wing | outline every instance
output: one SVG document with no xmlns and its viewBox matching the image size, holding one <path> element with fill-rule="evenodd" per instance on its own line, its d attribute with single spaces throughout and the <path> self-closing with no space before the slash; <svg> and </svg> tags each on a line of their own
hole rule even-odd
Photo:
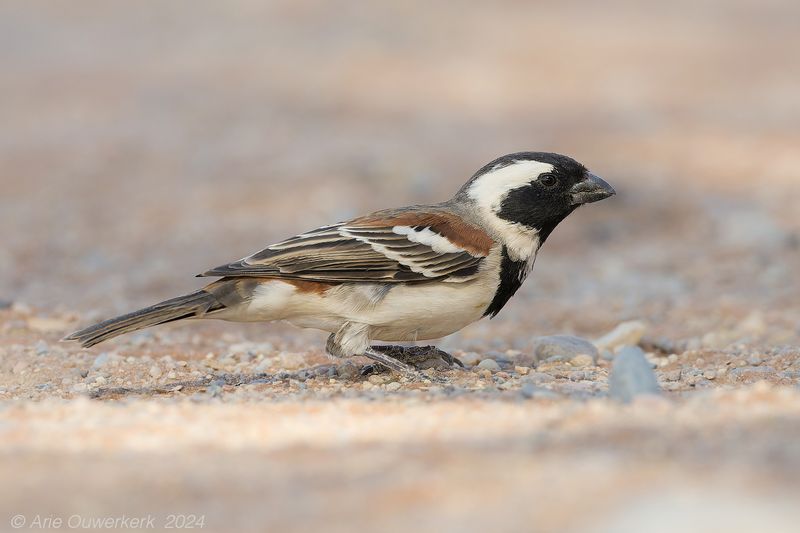
<svg viewBox="0 0 800 533">
<path fill-rule="evenodd" d="M 202 276 L 267 277 L 310 280 L 335 283 L 362 281 L 389 282 L 414 282 L 435 280 L 464 281 L 475 275 L 494 243 L 486 233 L 449 211 L 423 211 L 411 209 L 404 211 L 384 211 L 343 223 L 322 227 L 280 242 L 242 260 L 206 271 Z"/>
</svg>

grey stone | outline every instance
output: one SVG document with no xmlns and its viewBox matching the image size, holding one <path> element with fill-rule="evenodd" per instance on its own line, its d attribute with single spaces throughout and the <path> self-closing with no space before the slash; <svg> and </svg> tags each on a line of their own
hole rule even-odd
<svg viewBox="0 0 800 533">
<path fill-rule="evenodd" d="M 39 340 L 35 346 L 35 351 L 38 356 L 44 356 L 49 354 L 49 347 L 47 343 L 43 340 Z"/>
<path fill-rule="evenodd" d="M 776 372 L 775 368 L 768 366 L 745 366 L 730 370 L 729 375 L 732 379 L 748 382 L 761 380 L 768 376 L 775 374 Z"/>
<path fill-rule="evenodd" d="M 598 349 L 590 342 L 579 337 L 567 335 L 555 335 L 536 338 L 532 342 L 536 362 L 544 360 L 550 361 L 550 358 L 559 357 L 558 361 L 564 361 L 569 360 L 579 355 L 589 355 L 595 363 L 599 356 Z"/>
<path fill-rule="evenodd" d="M 628 321 L 620 324 L 612 331 L 595 341 L 594 345 L 601 350 L 612 350 L 629 345 L 633 346 L 638 345 L 647 330 L 647 325 L 641 321 Z"/>
<path fill-rule="evenodd" d="M 493 359 L 487 359 L 489 358 L 483 360 L 476 366 L 481 369 L 486 369 L 492 371 L 500 371 L 500 365 Z"/>
<path fill-rule="evenodd" d="M 542 399 L 558 399 L 560 396 L 556 393 L 548 389 L 542 387 L 538 387 L 532 383 L 524 383 L 520 390 L 521 395 L 525 398 Z"/>
<path fill-rule="evenodd" d="M 646 358 L 643 350 L 634 346 L 629 346 L 622 349 L 614 360 L 609 378 L 609 396 L 613 399 L 624 403 L 628 403 L 638 396 L 647 395 L 657 395 L 661 393 L 656 376 Z"/>
<path fill-rule="evenodd" d="M 549 374 L 541 372 L 532 372 L 523 378 L 523 381 L 535 384 L 547 383 L 555 381 L 555 377 Z"/>
<path fill-rule="evenodd" d="M 747 360 L 748 363 L 753 366 L 757 366 L 761 364 L 762 360 L 759 356 L 755 355 L 751 355 Z"/>
<path fill-rule="evenodd" d="M 101 368 L 106 365 L 109 359 L 109 355 L 106 351 L 97 356 L 94 360 L 92 364 L 92 369 L 97 369 Z"/>
</svg>

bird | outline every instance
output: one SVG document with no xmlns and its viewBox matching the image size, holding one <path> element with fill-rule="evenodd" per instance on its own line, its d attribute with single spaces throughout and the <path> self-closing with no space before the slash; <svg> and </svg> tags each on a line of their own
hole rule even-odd
<svg viewBox="0 0 800 533">
<path fill-rule="evenodd" d="M 186 319 L 219 319 L 238 322 L 284 321 L 303 328 L 315 328 L 329 333 L 325 351 L 338 358 L 362 356 L 374 361 L 373 365 L 405 374 L 415 374 L 416 368 L 403 359 L 403 347 L 373 346 L 373 341 L 404 342 L 441 339 L 483 318 L 497 316 L 530 274 L 539 251 L 558 224 L 579 207 L 616 195 L 614 188 L 571 157 L 549 152 L 519 152 L 501 156 L 478 169 L 451 199 L 440 203 L 383 210 L 302 233 L 272 245 L 250 256 L 203 272 L 197 276 L 219 278 L 199 290 L 79 330 L 64 338 L 88 347 L 125 333 Z M 461 363 L 448 354 L 437 350 L 449 364 Z"/>
</svg>

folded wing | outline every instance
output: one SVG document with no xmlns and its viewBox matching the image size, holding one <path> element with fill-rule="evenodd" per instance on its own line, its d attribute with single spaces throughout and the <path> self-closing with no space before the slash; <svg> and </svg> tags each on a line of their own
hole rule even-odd
<svg viewBox="0 0 800 533">
<path fill-rule="evenodd" d="M 242 277 L 268 277 L 311 280 L 334 283 L 364 281 L 387 282 L 416 282 L 438 280 L 458 282 L 470 279 L 477 274 L 480 264 L 489 253 L 494 243 L 486 233 L 451 213 L 439 211 L 422 211 L 416 209 L 404 211 L 384 211 L 343 223 L 322 227 L 275 244 L 242 260 L 209 270 L 201 276 Z"/>
</svg>

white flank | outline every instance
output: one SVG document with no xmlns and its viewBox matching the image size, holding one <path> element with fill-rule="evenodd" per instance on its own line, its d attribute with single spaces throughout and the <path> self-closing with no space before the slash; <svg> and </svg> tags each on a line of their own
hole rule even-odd
<svg viewBox="0 0 800 533">
<path fill-rule="evenodd" d="M 441 254 L 450 253 L 462 253 L 464 250 L 454 245 L 451 241 L 427 227 L 418 230 L 408 226 L 394 226 L 392 230 L 395 234 L 406 235 L 409 241 L 425 245 L 430 247 L 436 252 Z"/>
<path fill-rule="evenodd" d="M 501 219 L 496 214 L 510 191 L 528 185 L 542 174 L 552 171 L 554 167 L 550 164 L 536 161 L 519 161 L 497 170 L 493 170 L 479 177 L 468 189 L 468 196 L 476 202 L 483 216 L 485 222 L 494 233 L 507 247 L 512 261 L 528 260 L 534 256 L 539 245 L 538 232 L 522 225 Z"/>
</svg>

